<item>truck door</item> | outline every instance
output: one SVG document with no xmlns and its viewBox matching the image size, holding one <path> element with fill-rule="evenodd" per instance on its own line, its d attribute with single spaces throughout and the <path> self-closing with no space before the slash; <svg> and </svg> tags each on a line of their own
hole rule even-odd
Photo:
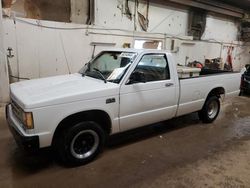
<svg viewBox="0 0 250 188">
<path fill-rule="evenodd" d="M 137 65 L 134 69 L 130 76 L 121 87 L 120 94 L 120 129 L 123 131 L 161 121 L 172 118 L 175 115 L 177 107 L 177 96 L 176 89 L 175 80 L 171 74 L 172 68 L 169 66 L 167 58 L 165 53 L 159 53 L 157 54 L 153 53 L 151 54 L 144 54 Z"/>
</svg>

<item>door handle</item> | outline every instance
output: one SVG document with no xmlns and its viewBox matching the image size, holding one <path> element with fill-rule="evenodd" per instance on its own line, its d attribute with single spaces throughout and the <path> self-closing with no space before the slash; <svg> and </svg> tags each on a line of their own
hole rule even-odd
<svg viewBox="0 0 250 188">
<path fill-rule="evenodd" d="M 167 83 L 166 82 L 165 87 L 169 87 L 175 85 L 172 83 Z"/>
</svg>

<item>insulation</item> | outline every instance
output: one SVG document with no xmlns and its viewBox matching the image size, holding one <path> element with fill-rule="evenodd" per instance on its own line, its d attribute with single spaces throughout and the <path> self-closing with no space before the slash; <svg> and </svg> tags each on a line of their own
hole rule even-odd
<svg viewBox="0 0 250 188">
<path fill-rule="evenodd" d="M 24 9 L 26 13 L 26 17 L 28 18 L 37 19 L 42 19 L 41 13 L 40 9 L 35 1 L 31 0 L 25 0 L 24 3 Z"/>
<path fill-rule="evenodd" d="M 137 10 L 138 16 L 138 20 L 141 27 L 143 31 L 147 31 L 149 24 L 149 17 L 148 19 L 149 11 L 149 0 L 139 0 L 137 6 L 138 4 Z"/>
<path fill-rule="evenodd" d="M 70 22 L 70 0 L 19 0 L 15 2 L 15 0 L 2 0 L 3 6 L 4 11 L 2 12 L 6 11 L 6 16 L 10 16 L 11 12 L 15 12 L 15 15 L 18 16 L 35 19 L 40 19 L 44 20 L 55 21 Z"/>
<path fill-rule="evenodd" d="M 2 5 L 2 8 L 3 16 L 7 16 L 10 17 L 11 13 L 11 6 L 17 1 L 15 0 L 3 0 L 1 1 Z"/>
</svg>

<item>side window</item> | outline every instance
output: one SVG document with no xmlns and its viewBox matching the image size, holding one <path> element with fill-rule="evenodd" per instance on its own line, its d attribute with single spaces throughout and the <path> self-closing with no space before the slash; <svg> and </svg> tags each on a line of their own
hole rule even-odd
<svg viewBox="0 0 250 188">
<path fill-rule="evenodd" d="M 145 81 L 148 82 L 153 81 L 166 80 L 170 79 L 169 67 L 168 64 L 165 54 L 146 54 L 148 55 L 144 55 L 140 61 L 135 69 L 135 72 L 139 72 L 143 73 L 145 77 Z"/>
</svg>

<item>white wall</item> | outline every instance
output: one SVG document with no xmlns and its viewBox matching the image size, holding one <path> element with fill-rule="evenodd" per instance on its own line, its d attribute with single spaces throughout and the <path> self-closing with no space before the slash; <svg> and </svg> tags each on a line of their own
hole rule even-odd
<svg viewBox="0 0 250 188">
<path fill-rule="evenodd" d="M 89 9 L 89 3 L 88 1 L 90 0 L 70 0 L 71 5 L 71 9 L 70 13 L 71 11 L 70 21 L 74 23 L 79 23 L 83 24 L 87 22 Z"/>
<path fill-rule="evenodd" d="M 239 23 L 238 22 L 233 20 L 234 19 L 222 19 L 224 18 L 209 15 L 207 18 L 206 27 L 204 34 L 202 38 L 204 40 L 213 40 L 223 42 L 232 42 L 237 41 Z"/>
<path fill-rule="evenodd" d="M 44 21 L 39 21 L 28 19 L 20 19 L 15 22 L 11 19 L 4 19 L 3 23 L 5 28 L 4 38 L 5 42 L 5 50 L 10 46 L 13 50 L 14 57 L 10 59 L 11 70 L 13 75 L 28 78 L 35 78 L 55 75 L 64 74 L 69 72 L 68 65 L 71 72 L 76 72 L 92 57 L 93 47 L 89 44 L 92 42 L 97 42 L 116 43 L 115 47 L 122 47 L 123 43 L 130 43 L 133 45 L 134 39 L 141 38 L 148 38 L 162 40 L 166 49 L 170 49 L 171 44 L 171 40 L 175 40 L 175 52 L 173 53 L 177 63 L 184 64 L 187 56 L 189 61 L 196 61 L 204 62 L 205 58 L 214 58 L 221 57 L 226 60 L 228 46 L 234 46 L 234 68 L 237 70 L 250 61 L 249 47 L 243 47 L 241 43 L 237 42 L 237 30 L 238 24 L 230 19 L 224 19 L 213 16 L 208 16 L 206 29 L 201 41 L 190 41 L 191 38 L 186 36 L 188 15 L 186 11 L 175 9 L 165 6 L 161 6 L 154 4 L 150 4 L 149 13 L 149 32 L 141 32 L 140 25 L 136 26 L 139 31 L 133 32 L 134 26 L 134 22 L 129 20 L 117 7 L 119 4 L 117 0 L 112 0 L 106 1 L 96 0 L 95 15 L 96 22 L 94 27 L 85 28 L 89 26 L 69 23 L 64 23 Z M 101 50 L 107 48 L 103 46 L 97 46 L 95 54 Z M 52 27 L 46 28 L 34 25 L 37 24 Z M 110 30 L 111 28 L 128 30 L 126 31 Z M 130 2 L 131 11 L 133 11 L 133 2 Z M 65 28 L 63 29 L 52 29 L 55 28 Z"/>
<path fill-rule="evenodd" d="M 76 72 L 86 63 L 91 59 L 93 51 L 93 46 L 90 45 L 91 42 L 116 43 L 115 47 L 121 48 L 124 43 L 133 43 L 133 34 L 132 32 L 112 31 L 90 29 L 86 29 L 87 25 L 82 25 L 66 23 L 43 21 L 39 21 L 40 25 L 58 28 L 65 28 L 63 29 L 57 29 L 47 28 L 31 25 L 33 24 L 37 24 L 37 20 L 27 19 L 17 19 L 15 23 L 12 19 L 4 19 L 3 23 L 6 29 L 5 32 L 5 49 L 12 47 L 14 58 L 9 58 L 9 62 L 11 69 L 11 75 L 23 78 L 34 78 L 50 76 L 63 74 L 71 72 L 72 73 Z M 159 38 L 164 39 L 162 35 L 134 33 L 140 37 Z M 103 46 L 97 46 L 95 50 L 95 55 L 103 49 L 108 48 Z M 122 36 L 124 35 L 130 35 L 128 36 Z M 12 80 L 16 81 L 18 80 L 14 79 Z M 118 35 L 120 36 L 113 36 Z"/>
<path fill-rule="evenodd" d="M 168 6 L 164 5 L 160 5 L 152 3 L 150 3 L 149 14 L 149 25 L 148 32 L 161 33 L 167 33 L 170 35 L 182 36 L 186 34 L 187 30 L 188 12 L 184 10 L 172 8 Z M 104 28 L 116 28 L 130 30 L 130 31 L 134 30 L 134 18 L 132 15 L 132 20 L 129 20 L 117 6 L 121 7 L 121 3 L 118 2 L 123 2 L 125 1 L 110 0 L 108 1 L 96 0 L 96 9 L 95 24 Z M 134 14 L 134 2 L 129 0 L 129 8 L 133 16 Z M 137 31 L 142 31 L 136 17 Z M 124 6 L 124 2 L 122 5 Z"/>
<path fill-rule="evenodd" d="M 6 61 L 6 57 L 4 51 L 5 51 L 3 41 L 3 33 L 4 31 L 2 23 L 2 15 L 0 15 L 0 104 L 3 103 L 7 102 L 9 99 L 9 84 L 7 66 Z M 0 14 L 2 11 L 2 6 L 0 2 Z"/>
</svg>

